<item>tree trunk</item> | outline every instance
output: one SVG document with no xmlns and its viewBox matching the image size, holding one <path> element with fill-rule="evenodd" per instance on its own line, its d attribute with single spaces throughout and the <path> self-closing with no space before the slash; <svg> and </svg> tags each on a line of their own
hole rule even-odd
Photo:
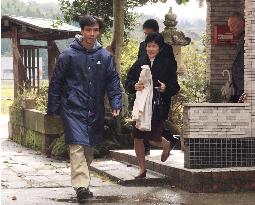
<svg viewBox="0 0 255 205">
<path fill-rule="evenodd" d="M 112 51 L 118 72 L 120 72 L 120 64 L 121 52 L 124 36 L 124 12 L 125 0 L 113 0 L 113 11 L 114 23 L 113 27 L 114 27 L 112 43 L 111 44 L 111 51 Z"/>
</svg>

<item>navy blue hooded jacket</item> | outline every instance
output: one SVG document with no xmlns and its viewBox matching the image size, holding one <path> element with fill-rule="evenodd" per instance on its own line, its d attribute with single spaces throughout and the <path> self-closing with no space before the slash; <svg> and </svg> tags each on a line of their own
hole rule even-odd
<svg viewBox="0 0 255 205">
<path fill-rule="evenodd" d="M 103 132 L 104 124 L 104 97 L 106 92 L 112 109 L 121 109 L 122 105 L 121 98 L 120 80 L 113 61 L 112 55 L 97 42 L 92 49 L 88 50 L 83 47 L 82 42 L 82 36 L 76 36 L 75 40 L 60 55 L 49 86 L 48 99 L 48 114 L 59 114 L 63 120 L 65 135 L 65 142 L 68 144 L 79 144 L 91 146 L 99 145 Z"/>
</svg>

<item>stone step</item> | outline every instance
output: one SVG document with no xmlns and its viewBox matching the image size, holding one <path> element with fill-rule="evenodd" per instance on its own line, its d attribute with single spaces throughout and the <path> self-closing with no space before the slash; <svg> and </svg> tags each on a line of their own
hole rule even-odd
<svg viewBox="0 0 255 205">
<path fill-rule="evenodd" d="M 139 172 L 139 170 L 137 166 L 130 164 L 113 160 L 105 160 L 103 161 L 96 161 L 91 164 L 91 170 L 101 175 L 107 176 L 109 178 L 119 184 L 127 186 L 156 186 L 164 184 L 167 184 L 168 178 L 164 175 L 147 169 L 147 173 L 146 178 L 139 179 L 135 179 L 135 176 L 137 176 Z"/>
<path fill-rule="evenodd" d="M 184 155 L 182 151 L 178 150 L 172 150 L 169 159 L 164 163 L 160 161 L 161 150 L 151 150 L 151 154 L 144 159 L 146 159 L 145 164 L 146 168 L 158 173 L 162 174 L 167 177 L 167 183 L 190 192 L 199 192 L 206 193 L 210 192 L 235 191 L 255 191 L 255 167 L 239 167 L 217 168 L 195 169 L 189 169 L 184 167 Z M 137 165 L 137 161 L 136 156 L 134 150 L 113 150 L 115 151 L 110 151 L 110 155 L 114 160 L 136 165 Z"/>
<path fill-rule="evenodd" d="M 155 172 L 157 172 L 170 177 L 174 176 L 172 180 L 176 180 L 176 175 L 179 175 L 178 171 L 183 168 L 184 162 L 184 156 L 182 151 L 180 150 L 172 150 L 168 159 L 165 163 L 160 161 L 162 150 L 152 150 L 150 151 L 150 155 L 145 157 L 145 164 L 146 168 L 151 170 Z M 111 150 L 110 153 L 110 157 L 115 160 L 117 161 L 124 162 L 129 164 L 138 165 L 136 155 L 134 150 Z"/>
</svg>

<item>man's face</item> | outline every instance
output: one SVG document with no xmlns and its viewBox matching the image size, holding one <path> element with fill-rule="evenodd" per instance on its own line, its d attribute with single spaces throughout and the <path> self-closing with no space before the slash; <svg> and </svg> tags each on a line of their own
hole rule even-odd
<svg viewBox="0 0 255 205">
<path fill-rule="evenodd" d="M 150 33 L 155 32 L 153 29 L 149 28 L 144 28 L 143 30 L 145 37 L 146 38 Z"/>
<path fill-rule="evenodd" d="M 240 33 L 244 30 L 244 22 L 240 21 L 241 20 L 236 17 L 230 17 L 228 20 L 228 26 L 230 30 L 231 33 L 236 37 L 238 37 Z"/>
<path fill-rule="evenodd" d="M 81 32 L 82 33 L 84 46 L 87 48 L 91 48 L 94 45 L 97 40 L 97 39 L 100 34 L 99 24 L 97 22 L 95 25 L 91 26 L 85 26 Z"/>
</svg>

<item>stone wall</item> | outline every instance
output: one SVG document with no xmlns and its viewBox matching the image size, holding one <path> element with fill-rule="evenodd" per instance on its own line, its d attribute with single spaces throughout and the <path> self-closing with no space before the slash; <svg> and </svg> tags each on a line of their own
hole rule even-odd
<svg viewBox="0 0 255 205">
<path fill-rule="evenodd" d="M 207 52 L 208 59 L 207 60 L 207 78 L 213 90 L 219 90 L 224 85 L 227 80 L 227 76 L 223 77 L 221 72 L 225 69 L 231 70 L 231 66 L 233 61 L 236 45 L 213 45 L 213 31 L 215 25 L 227 25 L 227 21 L 228 17 L 232 12 L 236 11 L 243 12 L 244 0 L 207 0 L 207 20 L 206 31 L 208 39 Z"/>
<path fill-rule="evenodd" d="M 251 133 L 251 122 L 250 103 L 202 103 L 200 104 L 186 104 L 184 108 L 183 127 L 183 137 L 182 142 L 184 153 L 184 167 L 189 168 L 202 168 L 239 167 L 244 167 L 255 166 L 255 139 Z"/>
<path fill-rule="evenodd" d="M 10 108 L 10 112 L 9 131 L 9 138 L 14 141 L 18 143 L 33 149 L 41 151 L 44 153 L 47 153 L 51 144 L 55 139 L 60 137 L 63 132 L 63 126 L 62 122 L 59 117 L 49 116 L 42 112 L 32 109 L 27 109 L 17 110 Z"/>
<path fill-rule="evenodd" d="M 200 104 L 186 104 L 184 108 L 183 127 L 183 138 L 207 138 L 205 139 L 214 138 L 244 138 L 251 137 L 250 107 L 248 103 L 219 103 L 221 104 L 213 103 L 202 103 Z"/>
<path fill-rule="evenodd" d="M 251 107 L 250 106 L 251 112 L 251 134 L 254 138 L 255 136 L 255 20 L 255 2 L 252 0 L 245 0 L 245 60 L 244 81 L 244 89 L 247 94 L 247 102 L 250 103 Z"/>
<path fill-rule="evenodd" d="M 188 104 L 184 106 L 183 133 L 182 146 L 184 150 L 185 161 L 184 165 L 188 168 L 226 167 L 239 166 L 255 166 L 255 73 L 255 25 L 254 21 L 255 5 L 255 0 L 213 0 L 207 1 L 208 11 L 207 15 L 208 55 L 208 60 L 207 77 L 213 90 L 219 90 L 227 79 L 222 77 L 222 72 L 225 68 L 231 71 L 231 67 L 236 47 L 235 45 L 213 45 L 213 29 L 215 25 L 226 25 L 228 17 L 232 12 L 237 11 L 244 13 L 245 21 L 245 59 L 244 82 L 244 89 L 247 94 L 247 98 L 245 103 L 220 103 Z"/>
</svg>

